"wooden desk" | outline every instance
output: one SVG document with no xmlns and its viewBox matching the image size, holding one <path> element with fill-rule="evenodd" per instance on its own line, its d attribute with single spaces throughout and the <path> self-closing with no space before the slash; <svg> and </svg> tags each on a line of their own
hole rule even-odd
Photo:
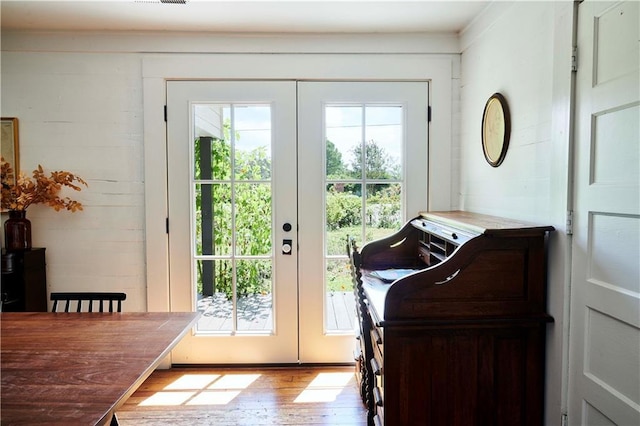
<svg viewBox="0 0 640 426">
<path fill-rule="evenodd" d="M 369 424 L 398 426 L 429 425 L 542 425 L 544 420 L 544 367 L 547 324 L 553 320 L 546 312 L 546 236 L 555 228 L 467 212 L 422 212 L 393 235 L 364 245 L 361 250 L 351 252 L 358 305 L 360 359 L 357 365 L 361 392 L 369 411 Z"/>
<path fill-rule="evenodd" d="M 5 313 L 0 313 L 1 425 L 32 424 L 98 425 L 108 423 L 113 414 L 153 371 L 171 350 L 190 329 L 198 318 L 198 313 Z"/>
</svg>

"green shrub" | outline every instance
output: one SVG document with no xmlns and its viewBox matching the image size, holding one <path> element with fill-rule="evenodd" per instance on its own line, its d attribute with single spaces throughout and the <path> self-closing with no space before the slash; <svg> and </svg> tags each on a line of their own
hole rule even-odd
<svg viewBox="0 0 640 426">
<path fill-rule="evenodd" d="M 350 193 L 329 191 L 326 200 L 326 218 L 328 230 L 335 230 L 341 228 L 361 225 L 361 219 L 362 201 L 361 197 Z"/>
</svg>

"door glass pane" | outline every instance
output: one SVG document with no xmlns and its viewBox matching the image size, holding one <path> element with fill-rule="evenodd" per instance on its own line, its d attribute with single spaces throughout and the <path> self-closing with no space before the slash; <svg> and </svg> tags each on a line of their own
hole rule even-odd
<svg viewBox="0 0 640 426">
<path fill-rule="evenodd" d="M 270 105 L 244 105 L 233 108 L 233 133 L 235 141 L 235 171 L 237 180 L 269 180 L 271 176 L 271 126 Z"/>
<path fill-rule="evenodd" d="M 401 160 L 402 146 L 402 106 L 366 106 L 365 111 L 366 120 L 365 137 L 365 151 L 366 179 L 399 179 L 402 175 L 402 164 Z"/>
<path fill-rule="evenodd" d="M 196 213 L 196 227 L 195 231 L 196 237 L 196 246 L 195 250 L 197 255 L 230 255 L 232 246 L 231 235 L 232 237 L 231 227 L 232 223 L 231 218 L 232 209 L 231 200 L 231 185 L 227 183 L 205 184 L 195 184 Z"/>
<path fill-rule="evenodd" d="M 196 260 L 196 285 L 198 297 L 197 302 L 197 309 L 202 315 L 197 325 L 199 331 L 222 332 L 229 332 L 233 331 L 233 305 L 232 301 L 233 291 L 233 268 L 230 260 Z"/>
<path fill-rule="evenodd" d="M 235 185 L 235 197 L 234 201 L 235 209 L 235 231 L 236 255 L 245 255 L 250 256 L 271 254 L 271 233 L 272 229 L 271 188 L 270 184 L 255 184 L 239 183 Z"/>
<path fill-rule="evenodd" d="M 223 115 L 225 111 L 229 110 L 229 105 L 210 104 L 194 105 L 194 135 L 196 135 L 194 151 L 194 175 L 195 179 L 206 179 L 229 180 L 231 172 L 231 145 L 228 140 L 229 132 L 229 122 L 225 125 Z"/>
<path fill-rule="evenodd" d="M 270 260 L 241 260 L 237 262 L 238 302 L 237 301 L 238 312 L 238 330 L 260 332 L 273 330 L 272 298 L 272 270 Z"/>
<path fill-rule="evenodd" d="M 361 242 L 363 230 L 362 197 L 361 183 L 328 183 L 325 198 L 326 236 L 327 255 L 332 256 L 344 256 L 346 253 L 346 240 L 347 236 L 354 237 Z"/>
<path fill-rule="evenodd" d="M 402 226 L 402 185 L 398 183 L 391 183 L 387 184 L 366 184 L 366 211 L 365 224 L 366 228 L 365 241 L 370 241 L 384 237 L 397 231 Z"/>
<path fill-rule="evenodd" d="M 354 330 L 355 312 L 355 301 L 349 264 L 349 260 L 345 258 L 327 259 L 326 265 L 327 288 L 325 306 L 326 330 Z"/>
<path fill-rule="evenodd" d="M 404 216 L 402 211 L 404 114 L 402 105 L 376 104 L 353 104 L 349 105 L 326 105 L 325 110 L 325 158 L 326 164 L 325 185 L 325 288 L 326 292 L 325 329 L 330 332 L 352 332 L 352 322 L 344 320 L 344 313 L 340 310 L 347 304 L 350 313 L 354 312 L 354 299 L 349 271 L 346 243 L 349 237 L 354 238 L 360 248 L 366 242 L 383 237 L 397 231 Z"/>
<path fill-rule="evenodd" d="M 193 259 L 197 308 L 203 315 L 197 326 L 198 332 L 220 332 L 226 334 L 239 332 L 261 334 L 273 332 L 272 228 L 271 111 L 269 104 L 197 104 L 193 106 L 193 129 L 195 137 L 193 148 L 193 206 L 195 255 Z"/>
<path fill-rule="evenodd" d="M 360 105 L 354 106 L 333 106 L 329 105 L 325 109 L 326 162 L 326 176 L 330 179 L 354 179 L 354 164 L 359 167 L 363 159 L 357 156 L 362 154 L 358 150 L 362 143 L 363 133 L 363 109 Z M 355 176 L 358 180 L 361 176 Z"/>
</svg>

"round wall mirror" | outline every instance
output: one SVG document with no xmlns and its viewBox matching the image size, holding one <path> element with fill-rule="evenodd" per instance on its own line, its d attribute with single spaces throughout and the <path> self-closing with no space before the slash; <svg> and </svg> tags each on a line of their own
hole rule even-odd
<svg viewBox="0 0 640 426">
<path fill-rule="evenodd" d="M 490 165 L 497 168 L 504 160 L 508 148 L 510 133 L 510 119 L 508 106 L 505 98 L 499 93 L 494 93 L 488 100 L 484 109 L 482 121 L 482 145 L 485 158 Z"/>
</svg>

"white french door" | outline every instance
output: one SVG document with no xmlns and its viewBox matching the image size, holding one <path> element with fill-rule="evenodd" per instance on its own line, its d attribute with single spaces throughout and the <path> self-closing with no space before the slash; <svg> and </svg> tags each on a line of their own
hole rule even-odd
<svg viewBox="0 0 640 426">
<path fill-rule="evenodd" d="M 298 361 L 297 258 L 294 250 L 286 248 L 282 240 L 291 240 L 289 247 L 296 244 L 296 195 L 295 82 L 177 82 L 169 81 L 167 85 L 167 138 L 168 154 L 170 305 L 172 311 L 201 311 L 202 315 L 194 330 L 172 353 L 174 363 L 293 363 Z"/>
<path fill-rule="evenodd" d="M 394 232 L 409 216 L 427 207 L 427 83 L 421 82 L 384 83 L 265 81 L 171 81 L 167 83 L 167 112 L 170 278 L 171 311 L 200 311 L 203 315 L 191 335 L 184 339 L 172 353 L 174 363 L 308 363 L 353 362 L 355 305 L 346 255 L 346 235 L 356 238 L 359 243 Z"/>
<path fill-rule="evenodd" d="M 346 252 L 347 236 L 355 238 L 358 245 L 393 233 L 411 216 L 427 207 L 427 82 L 300 82 L 298 92 L 299 207 L 300 275 L 300 325 L 300 357 L 303 362 L 342 362 L 353 359 L 354 338 L 353 327 L 341 326 L 339 308 L 346 296 L 353 303 L 350 273 Z"/>
</svg>

